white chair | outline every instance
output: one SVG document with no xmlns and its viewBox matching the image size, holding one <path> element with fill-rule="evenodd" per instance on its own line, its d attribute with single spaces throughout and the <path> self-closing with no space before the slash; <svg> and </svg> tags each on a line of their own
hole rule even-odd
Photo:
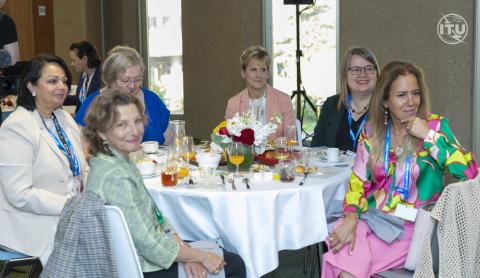
<svg viewBox="0 0 480 278">
<path fill-rule="evenodd" d="M 109 228 L 112 240 L 112 246 L 114 253 L 116 264 L 118 274 L 120 278 L 143 278 L 143 274 L 129 230 L 122 212 L 117 206 L 105 206 L 107 216 L 109 223 Z"/>
<path fill-rule="evenodd" d="M 295 122 L 297 134 L 297 138 L 298 144 L 301 148 L 303 145 L 303 143 L 301 123 L 299 119 L 296 119 Z"/>
</svg>

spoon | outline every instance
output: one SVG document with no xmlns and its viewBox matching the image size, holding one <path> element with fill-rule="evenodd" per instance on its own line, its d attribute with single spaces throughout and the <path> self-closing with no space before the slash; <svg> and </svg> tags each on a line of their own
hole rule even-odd
<svg viewBox="0 0 480 278">
<path fill-rule="evenodd" d="M 251 189 L 249 183 L 249 178 L 248 177 L 244 177 L 243 180 L 243 181 L 246 185 L 247 189 L 250 190 Z"/>
</svg>

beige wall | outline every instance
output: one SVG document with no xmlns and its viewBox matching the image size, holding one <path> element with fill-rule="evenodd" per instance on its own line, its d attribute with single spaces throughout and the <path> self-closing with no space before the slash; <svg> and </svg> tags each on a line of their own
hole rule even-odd
<svg viewBox="0 0 480 278">
<path fill-rule="evenodd" d="M 341 55 L 349 46 L 359 44 L 370 48 L 377 56 L 382 66 L 390 61 L 399 59 L 412 61 L 424 69 L 427 83 L 431 91 L 432 107 L 433 112 L 441 114 L 449 118 L 451 127 L 464 147 L 471 149 L 472 141 L 474 46 L 474 28 L 475 21 L 473 0 L 460 1 L 434 0 L 402 0 L 340 0 L 340 51 Z M 450 13 L 455 13 L 464 17 L 469 27 L 468 36 L 464 42 L 456 45 L 448 45 L 441 41 L 437 35 L 437 24 L 441 17 Z"/>
<path fill-rule="evenodd" d="M 184 97 L 186 128 L 186 132 L 198 138 L 208 138 L 212 130 L 224 117 L 225 109 L 228 98 L 232 96 L 245 87 L 240 75 L 239 55 L 248 46 L 262 43 L 262 10 L 261 1 L 255 0 L 230 1 L 220 0 L 196 0 L 194 1 L 183 1 L 182 8 L 184 92 Z"/>
<path fill-rule="evenodd" d="M 69 64 L 70 62 L 69 53 L 69 49 L 72 42 L 81 40 L 85 40 L 89 41 L 95 45 L 100 56 L 102 52 L 101 12 L 100 1 L 96 0 L 54 0 L 54 21 L 55 43 L 55 53 L 62 58 Z M 78 82 L 78 75 L 72 69 L 74 83 Z"/>
<path fill-rule="evenodd" d="M 108 52 L 108 50 L 117 45 L 127 45 L 135 48 L 139 51 L 139 43 L 140 39 L 138 19 L 138 1 L 128 0 L 103 0 L 104 9 L 105 51 Z"/>
</svg>

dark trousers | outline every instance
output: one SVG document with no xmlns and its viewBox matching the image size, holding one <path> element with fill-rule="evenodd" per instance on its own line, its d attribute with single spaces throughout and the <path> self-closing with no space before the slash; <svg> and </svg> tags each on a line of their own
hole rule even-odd
<svg viewBox="0 0 480 278">
<path fill-rule="evenodd" d="M 226 277 L 237 278 L 246 278 L 246 272 L 245 265 L 242 258 L 239 255 L 223 250 L 224 255 L 224 259 L 226 263 L 225 270 Z M 178 278 L 178 263 L 174 263 L 170 268 L 154 272 L 143 273 L 145 278 Z"/>
</svg>

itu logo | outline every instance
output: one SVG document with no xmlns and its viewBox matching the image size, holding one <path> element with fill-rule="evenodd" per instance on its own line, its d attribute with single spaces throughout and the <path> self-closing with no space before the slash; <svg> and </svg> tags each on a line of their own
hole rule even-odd
<svg viewBox="0 0 480 278">
<path fill-rule="evenodd" d="M 468 26 L 466 20 L 461 16 L 457 14 L 450 14 L 445 15 L 438 21 L 437 28 L 437 32 L 440 39 L 445 43 L 454 45 L 463 42 L 466 37 L 468 33 Z"/>
</svg>

